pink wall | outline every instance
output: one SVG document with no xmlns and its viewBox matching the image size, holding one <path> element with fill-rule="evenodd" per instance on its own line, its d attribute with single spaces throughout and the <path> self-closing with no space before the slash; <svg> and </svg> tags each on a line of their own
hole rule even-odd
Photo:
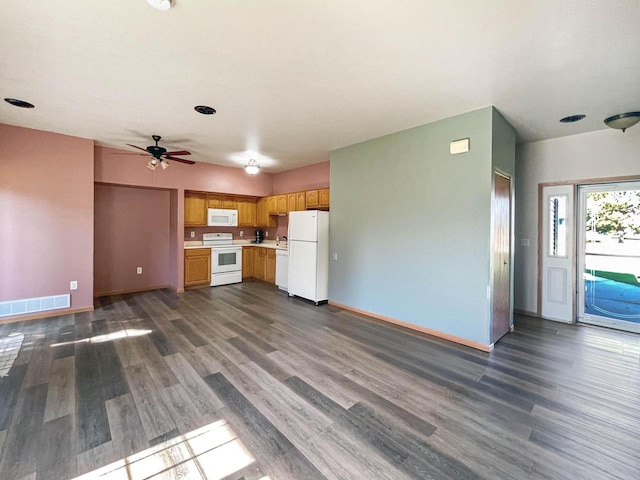
<svg viewBox="0 0 640 480">
<path fill-rule="evenodd" d="M 94 144 L 91 140 L 0 124 L 0 236 L 0 301 L 70 293 L 72 309 L 88 308 L 93 305 L 93 202 Z M 69 283 L 72 279 L 78 281 L 78 289 L 70 292 Z"/>
<path fill-rule="evenodd" d="M 96 146 L 95 151 L 95 182 L 172 189 L 176 189 L 176 203 L 171 202 L 175 217 L 170 220 L 173 226 L 171 255 L 170 262 L 178 276 L 172 277 L 170 284 L 179 291 L 183 290 L 184 278 L 184 253 L 182 248 L 185 232 L 180 226 L 184 224 L 184 190 L 193 190 L 262 196 L 269 196 L 272 191 L 272 175 L 265 173 L 255 176 L 248 176 L 242 168 L 234 168 L 202 163 L 188 165 L 170 161 L 170 167 L 166 170 L 159 169 L 152 171 L 147 168 L 145 156 L 133 155 L 121 155 L 117 153 L 132 153 L 128 151 Z"/>
<path fill-rule="evenodd" d="M 132 153 L 127 151 L 95 146 L 95 182 L 185 190 L 194 190 L 256 196 L 267 196 L 272 194 L 272 174 L 264 173 L 254 176 L 247 175 L 241 167 L 234 168 L 202 163 L 191 165 L 182 164 L 178 162 L 171 162 L 167 170 L 157 169 L 153 171 L 146 168 L 146 157 L 142 155 L 121 155 L 115 153 Z"/>
<path fill-rule="evenodd" d="M 94 295 L 101 295 L 166 286 L 171 283 L 170 258 L 170 190 L 164 190 L 95 184 L 95 237 L 94 260 Z M 142 267 L 143 273 L 139 275 L 135 272 L 138 266 Z"/>
<path fill-rule="evenodd" d="M 300 191 L 312 190 L 322 188 L 328 188 L 330 183 L 329 167 L 330 161 L 319 163 L 302 167 L 273 175 L 273 194 L 290 193 Z"/>
</svg>

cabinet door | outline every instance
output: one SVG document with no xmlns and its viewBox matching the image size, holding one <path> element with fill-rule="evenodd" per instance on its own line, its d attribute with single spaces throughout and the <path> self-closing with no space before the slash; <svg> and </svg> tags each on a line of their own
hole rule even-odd
<svg viewBox="0 0 640 480">
<path fill-rule="evenodd" d="M 265 280 L 266 276 L 266 263 L 267 257 L 266 248 L 254 247 L 257 251 L 255 257 L 255 267 L 254 274 L 255 278 L 261 280 Z"/>
<path fill-rule="evenodd" d="M 278 205 L 277 196 L 271 196 L 267 197 L 267 210 L 269 215 L 277 215 L 278 213 Z"/>
<path fill-rule="evenodd" d="M 295 194 L 296 198 L 296 211 L 302 211 L 306 210 L 306 192 L 298 192 Z"/>
<path fill-rule="evenodd" d="M 200 285 L 206 285 L 210 284 L 211 278 L 211 249 L 190 249 L 185 251 L 185 275 L 184 286 L 186 287 Z"/>
<path fill-rule="evenodd" d="M 224 208 L 224 198 L 222 195 L 216 194 L 209 194 L 208 197 L 208 208 L 215 208 L 220 209 Z"/>
<path fill-rule="evenodd" d="M 251 199 L 243 198 L 239 197 L 237 201 L 238 217 L 238 227 L 252 227 L 256 226 L 257 207 L 255 199 Z"/>
<path fill-rule="evenodd" d="M 236 197 L 234 196 L 224 196 L 223 199 L 223 208 L 226 209 L 234 209 L 234 210 L 238 208 L 237 203 Z"/>
<path fill-rule="evenodd" d="M 317 208 L 319 205 L 319 194 L 318 190 L 312 190 L 306 192 L 306 208 L 309 209 Z"/>
<path fill-rule="evenodd" d="M 296 195 L 295 193 L 291 193 L 287 195 L 288 210 L 287 213 L 297 210 L 296 205 Z"/>
<path fill-rule="evenodd" d="M 242 252 L 243 257 L 242 274 L 242 279 L 254 277 L 254 268 L 255 260 L 254 255 L 255 251 L 255 247 L 243 247 Z"/>
<path fill-rule="evenodd" d="M 329 189 L 322 189 L 320 190 L 319 191 L 319 207 L 329 207 L 330 203 L 330 196 Z"/>
<path fill-rule="evenodd" d="M 185 226 L 207 226 L 207 195 L 203 193 L 197 193 L 190 192 L 185 193 L 184 206 L 184 222 Z"/>
<path fill-rule="evenodd" d="M 265 281 L 272 284 L 275 284 L 276 266 L 276 251 L 273 249 L 264 249 L 267 250 L 266 266 Z"/>
<path fill-rule="evenodd" d="M 278 213 L 280 214 L 284 214 L 288 213 L 288 198 L 287 194 L 277 195 L 277 205 Z"/>
</svg>

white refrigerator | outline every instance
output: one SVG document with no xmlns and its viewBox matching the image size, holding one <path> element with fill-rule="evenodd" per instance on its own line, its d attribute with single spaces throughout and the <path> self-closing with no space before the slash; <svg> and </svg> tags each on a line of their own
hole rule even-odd
<svg viewBox="0 0 640 480">
<path fill-rule="evenodd" d="M 294 211 L 289 213 L 288 238 L 289 264 L 288 269 L 288 292 L 290 296 L 298 296 L 317 303 L 328 300 L 329 239 L 329 212 L 314 210 L 308 211 Z"/>
</svg>

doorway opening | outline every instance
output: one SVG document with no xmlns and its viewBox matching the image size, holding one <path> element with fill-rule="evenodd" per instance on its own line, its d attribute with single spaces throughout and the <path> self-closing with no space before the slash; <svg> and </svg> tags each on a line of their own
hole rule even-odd
<svg viewBox="0 0 640 480">
<path fill-rule="evenodd" d="M 640 333 L 640 181 L 578 186 L 578 218 L 577 243 L 578 321 L 603 326 Z"/>
</svg>

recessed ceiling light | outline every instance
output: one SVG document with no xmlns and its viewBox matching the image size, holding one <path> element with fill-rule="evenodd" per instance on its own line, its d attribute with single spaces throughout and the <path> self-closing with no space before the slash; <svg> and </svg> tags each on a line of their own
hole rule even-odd
<svg viewBox="0 0 640 480">
<path fill-rule="evenodd" d="M 212 115 L 216 113 L 215 109 L 209 106 L 201 105 L 199 105 L 193 108 L 199 113 L 206 115 Z"/>
<path fill-rule="evenodd" d="M 34 105 L 28 102 L 22 100 L 11 98 L 4 98 L 4 100 L 8 103 L 17 107 L 24 108 L 34 108 Z"/>
<path fill-rule="evenodd" d="M 171 0 L 147 0 L 148 3 L 154 8 L 165 11 L 171 8 Z"/>
<path fill-rule="evenodd" d="M 581 120 L 585 118 L 587 116 L 583 114 L 576 114 L 578 115 L 573 115 L 565 117 L 559 120 L 562 123 L 573 123 Z"/>
</svg>

